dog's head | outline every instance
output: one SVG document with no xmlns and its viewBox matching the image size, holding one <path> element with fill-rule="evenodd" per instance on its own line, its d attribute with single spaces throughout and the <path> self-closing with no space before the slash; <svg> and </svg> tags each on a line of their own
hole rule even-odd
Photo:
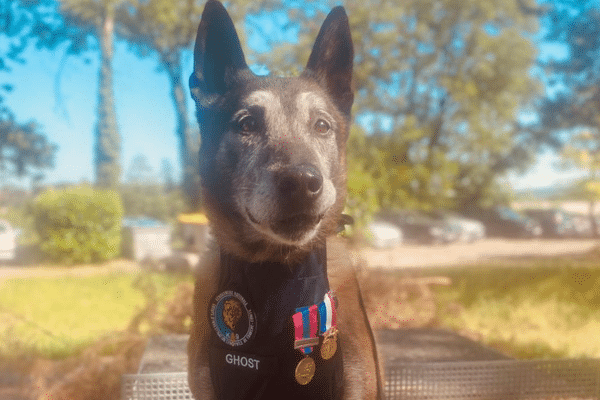
<svg viewBox="0 0 600 400">
<path fill-rule="evenodd" d="M 190 78 L 190 88 L 195 101 L 202 138 L 200 156 L 203 199 L 215 234 L 222 248 L 246 260 L 294 262 L 316 244 L 323 243 L 325 237 L 335 231 L 346 196 L 345 145 L 348 134 L 353 94 L 351 85 L 352 77 L 353 47 L 347 17 L 342 6 L 333 9 L 321 27 L 305 70 L 298 78 L 258 77 L 249 70 L 234 26 L 224 7 L 217 1 L 209 0 L 205 7 L 198 30 L 194 55 L 194 71 Z"/>
</svg>

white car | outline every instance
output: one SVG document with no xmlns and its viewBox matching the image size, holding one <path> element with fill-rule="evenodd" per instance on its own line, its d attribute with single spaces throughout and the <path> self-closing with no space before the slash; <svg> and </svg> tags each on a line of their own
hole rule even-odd
<svg viewBox="0 0 600 400">
<path fill-rule="evenodd" d="M 444 211 L 434 211 L 429 215 L 441 219 L 450 224 L 458 227 L 460 231 L 458 241 L 463 242 L 474 242 L 485 238 L 486 232 L 484 224 L 478 220 L 467 218 L 455 213 Z"/>
<path fill-rule="evenodd" d="M 19 230 L 14 230 L 8 222 L 4 220 L 0 220 L 0 260 L 9 261 L 13 260 L 15 258 L 16 246 L 16 238 L 18 235 Z"/>
<path fill-rule="evenodd" d="M 373 247 L 381 249 L 394 247 L 402 243 L 402 231 L 396 226 L 390 223 L 379 221 L 375 221 L 368 224 L 366 230 L 365 235 L 368 241 Z"/>
<path fill-rule="evenodd" d="M 459 241 L 464 242 L 474 242 L 485 238 L 485 226 L 479 221 L 472 219 L 467 218 L 457 215 L 450 214 L 446 217 L 447 221 L 453 223 L 457 225 L 461 228 L 461 232 L 459 237 Z"/>
</svg>

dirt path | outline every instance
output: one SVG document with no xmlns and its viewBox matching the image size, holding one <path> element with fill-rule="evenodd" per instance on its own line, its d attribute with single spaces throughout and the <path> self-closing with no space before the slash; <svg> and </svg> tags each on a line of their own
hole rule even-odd
<svg viewBox="0 0 600 400">
<path fill-rule="evenodd" d="M 356 254 L 366 261 L 368 267 L 375 268 L 407 268 L 437 266 L 457 266 L 471 264 L 482 261 L 508 257 L 551 256 L 586 253 L 600 244 L 600 240 L 552 240 L 548 239 L 536 240 L 487 239 L 474 243 L 457 243 L 448 245 L 432 246 L 401 245 L 391 249 L 381 250 L 366 247 L 361 249 Z"/>
</svg>

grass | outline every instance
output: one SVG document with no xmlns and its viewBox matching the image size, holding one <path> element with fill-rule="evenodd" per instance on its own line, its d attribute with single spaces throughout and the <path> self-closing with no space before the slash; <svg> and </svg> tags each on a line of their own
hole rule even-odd
<svg viewBox="0 0 600 400">
<path fill-rule="evenodd" d="M 0 283 L 0 357 L 14 358 L 25 355 L 38 355 L 54 358 L 62 358 L 76 353 L 86 346 L 111 332 L 125 330 L 134 316 L 144 308 L 146 299 L 136 274 L 114 274 L 83 277 L 39 278 L 13 279 Z M 156 297 L 160 304 L 172 296 L 175 288 L 182 280 L 181 276 L 153 273 L 144 275 L 143 285 L 156 288 Z"/>
<path fill-rule="evenodd" d="M 450 277 L 454 283 L 449 287 L 437 288 L 438 320 L 441 325 L 480 338 L 483 342 L 518 358 L 596 357 L 600 357 L 600 271 L 600 258 L 596 253 L 581 257 L 562 257 L 514 260 L 501 263 L 489 263 L 461 269 L 439 269 L 428 271 L 427 275 L 442 275 Z"/>
<path fill-rule="evenodd" d="M 587 254 L 588 256 L 520 259 L 487 263 L 461 268 L 439 268 L 423 270 L 419 273 L 402 271 L 381 272 L 383 279 L 393 288 L 395 279 L 401 279 L 407 275 L 432 276 L 447 276 L 453 281 L 451 286 L 435 288 L 434 324 L 467 334 L 514 357 L 523 358 L 600 357 L 600 254 Z M 173 296 L 175 288 L 183 281 L 191 281 L 191 277 L 154 273 L 142 275 L 115 273 L 108 275 L 77 277 L 12 279 L 0 282 L 0 359 L 40 355 L 45 357 L 60 358 L 75 354 L 88 345 L 113 332 L 125 330 L 133 318 L 147 303 L 148 289 L 154 290 L 158 304 L 163 304 Z M 399 296 L 390 290 L 389 296 Z"/>
</svg>

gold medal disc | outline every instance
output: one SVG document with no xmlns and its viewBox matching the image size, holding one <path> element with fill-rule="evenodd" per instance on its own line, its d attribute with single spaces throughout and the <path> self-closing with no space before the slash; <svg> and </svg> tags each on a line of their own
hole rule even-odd
<svg viewBox="0 0 600 400">
<path fill-rule="evenodd" d="M 306 385 L 311 381 L 314 376 L 315 372 L 315 364 L 313 359 L 309 357 L 304 357 L 298 364 L 295 370 L 295 378 L 298 383 L 302 385 Z"/>
<path fill-rule="evenodd" d="M 335 336 L 332 336 L 325 338 L 321 346 L 321 356 L 324 360 L 328 360 L 333 357 L 337 350 L 337 341 Z"/>
</svg>

